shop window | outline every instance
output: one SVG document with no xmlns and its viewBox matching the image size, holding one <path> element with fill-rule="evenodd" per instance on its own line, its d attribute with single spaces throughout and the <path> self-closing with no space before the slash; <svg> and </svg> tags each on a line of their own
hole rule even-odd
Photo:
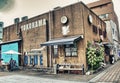
<svg viewBox="0 0 120 83">
<path fill-rule="evenodd" d="M 69 45 L 65 45 L 65 56 L 68 57 L 77 56 L 77 47 L 73 44 Z"/>
<path fill-rule="evenodd" d="M 35 55 L 34 58 L 34 65 L 38 65 L 38 55 Z"/>
<path fill-rule="evenodd" d="M 58 55 L 58 45 L 54 45 L 54 57 L 57 57 Z"/>
<path fill-rule="evenodd" d="M 27 65 L 28 63 L 28 56 L 26 54 L 24 57 L 24 65 Z"/>
<path fill-rule="evenodd" d="M 108 18 L 109 14 L 103 14 L 98 16 L 100 17 L 98 18 L 104 19 Z"/>
<path fill-rule="evenodd" d="M 43 57 L 44 56 L 40 55 L 40 65 L 43 65 Z"/>
<path fill-rule="evenodd" d="M 28 56 L 30 57 L 30 63 L 31 65 L 33 60 L 31 59 L 33 59 L 32 56 Z"/>
</svg>

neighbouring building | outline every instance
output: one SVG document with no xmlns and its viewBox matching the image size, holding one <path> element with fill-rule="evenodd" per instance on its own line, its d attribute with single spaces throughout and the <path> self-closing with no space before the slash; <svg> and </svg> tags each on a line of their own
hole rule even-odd
<svg viewBox="0 0 120 83">
<path fill-rule="evenodd" d="M 4 27 L 4 22 L 1 21 L 0 23 L 0 44 L 2 42 L 2 38 L 3 38 L 3 27 Z M 1 54 L 0 54 L 0 58 L 1 58 Z M 2 49 L 0 48 L 0 50 Z M 0 52 L 0 53 L 2 53 Z"/>
<path fill-rule="evenodd" d="M 3 32 L 4 22 L 0 22 L 0 42 L 2 42 L 3 34 Z"/>
<path fill-rule="evenodd" d="M 115 59 L 117 60 L 119 56 L 118 55 L 120 46 L 119 45 L 119 28 L 118 19 L 116 14 L 114 10 L 114 5 L 112 1 L 113 0 L 101 0 L 91 3 L 87 4 L 88 7 L 94 12 L 103 20 L 105 21 L 106 25 L 106 29 L 108 38 L 110 42 L 109 43 L 109 47 L 111 44 L 111 47 L 114 51 Z"/>
<path fill-rule="evenodd" d="M 64 7 L 58 7 L 48 12 L 29 19 L 27 19 L 21 22 L 18 22 L 3 29 L 3 39 L 4 43 L 1 43 L 2 51 L 3 53 L 6 46 L 8 49 L 6 50 L 13 49 L 13 51 L 15 46 L 16 51 L 23 53 L 21 54 L 23 55 L 19 55 L 18 59 L 20 64 L 18 65 L 23 65 L 23 63 L 26 65 L 32 65 L 34 61 L 34 66 L 37 67 L 52 67 L 54 63 L 55 64 L 59 64 L 67 62 L 67 63 L 78 64 L 84 64 L 85 69 L 87 68 L 86 57 L 86 49 L 88 40 L 90 43 L 99 42 L 102 38 L 102 41 L 108 41 L 106 34 L 106 25 L 104 21 L 102 20 L 82 2 L 72 4 L 68 6 Z M 11 58 L 7 58 L 8 61 Z M 1 55 L 4 56 L 4 55 L 5 54 Z"/>
</svg>

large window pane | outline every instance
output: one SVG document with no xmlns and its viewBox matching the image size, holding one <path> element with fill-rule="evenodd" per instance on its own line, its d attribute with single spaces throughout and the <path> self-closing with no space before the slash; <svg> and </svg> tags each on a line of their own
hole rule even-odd
<svg viewBox="0 0 120 83">
<path fill-rule="evenodd" d="M 72 44 L 73 45 L 65 45 L 65 56 L 77 56 L 77 47 L 76 46 Z"/>
</svg>

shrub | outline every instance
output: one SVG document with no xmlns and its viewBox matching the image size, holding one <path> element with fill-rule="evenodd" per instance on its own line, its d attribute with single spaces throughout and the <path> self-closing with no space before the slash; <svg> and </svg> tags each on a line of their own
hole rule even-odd
<svg viewBox="0 0 120 83">
<path fill-rule="evenodd" d="M 87 61 L 87 63 L 90 69 L 94 70 L 100 67 L 100 61 L 101 63 L 104 59 L 104 48 L 103 47 L 98 45 L 97 46 L 95 45 L 90 44 L 92 43 L 88 43 L 86 51 Z"/>
</svg>

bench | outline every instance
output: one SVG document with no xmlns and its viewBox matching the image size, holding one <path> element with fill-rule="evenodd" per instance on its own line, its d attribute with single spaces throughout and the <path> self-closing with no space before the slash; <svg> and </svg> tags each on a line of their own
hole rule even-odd
<svg viewBox="0 0 120 83">
<path fill-rule="evenodd" d="M 57 67 L 58 73 L 62 72 L 65 73 L 66 72 L 70 74 L 71 73 L 80 73 L 80 71 L 83 75 L 84 73 L 84 64 L 80 65 L 81 64 L 73 64 L 66 63 L 62 64 L 58 64 L 58 69 Z"/>
</svg>

